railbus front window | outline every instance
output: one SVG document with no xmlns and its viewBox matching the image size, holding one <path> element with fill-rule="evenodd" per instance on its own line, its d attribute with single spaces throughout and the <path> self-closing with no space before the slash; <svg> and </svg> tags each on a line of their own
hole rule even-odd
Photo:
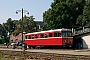
<svg viewBox="0 0 90 60">
<path fill-rule="evenodd" d="M 66 37 L 67 35 L 67 33 L 66 32 L 62 32 L 62 37 Z"/>
<path fill-rule="evenodd" d="M 72 32 L 67 32 L 67 36 L 69 37 L 72 36 Z"/>
</svg>

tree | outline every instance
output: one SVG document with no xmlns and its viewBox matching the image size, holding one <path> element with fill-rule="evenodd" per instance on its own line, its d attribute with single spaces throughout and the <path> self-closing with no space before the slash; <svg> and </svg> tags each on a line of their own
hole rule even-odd
<svg viewBox="0 0 90 60">
<path fill-rule="evenodd" d="M 16 21 L 11 19 L 11 18 L 9 18 L 6 23 L 5 25 L 7 26 L 5 26 L 8 34 L 9 31 L 10 35 L 15 29 L 15 25 L 14 21 Z"/>
<path fill-rule="evenodd" d="M 25 15 L 23 18 L 23 32 L 27 32 L 26 33 L 37 31 L 34 29 L 36 27 L 36 23 L 34 21 L 35 17 L 34 19 L 33 16 L 28 17 L 28 16 Z M 21 19 L 19 20 L 15 20 L 16 28 L 13 33 L 15 36 L 22 32 L 22 20 Z"/>
<path fill-rule="evenodd" d="M 28 16 L 24 16 L 24 31 L 28 33 L 29 32 L 33 32 L 37 30 L 35 30 L 36 24 L 34 20 L 35 18 L 32 16 L 26 17 Z"/>
<path fill-rule="evenodd" d="M 37 30 L 36 31 L 37 27 L 36 24 L 34 20 L 35 19 L 33 15 L 31 16 L 30 17 L 30 22 L 32 29 L 31 27 L 32 31 L 32 32 L 36 32 Z"/>
<path fill-rule="evenodd" d="M 5 22 L 7 23 L 0 24 L 0 38 L 5 39 L 1 42 L 9 42 L 9 38 L 12 33 L 13 33 L 14 37 L 15 36 L 22 32 L 22 19 L 16 20 L 12 20 L 11 18 L 7 18 L 9 19 Z M 32 16 L 29 17 L 27 16 L 22 17 L 24 18 L 23 21 L 24 27 L 23 32 L 27 32 L 27 33 L 36 31 L 35 26 L 36 28 L 36 23 L 34 21 L 35 18 Z M 9 32 L 9 36 L 8 34 Z"/>
<path fill-rule="evenodd" d="M 9 37 L 11 33 L 15 30 L 15 26 L 14 22 L 10 17 L 5 24 L 4 22 L 1 26 L 0 24 L 0 29 L 1 33 L 0 34 L 1 36 L 0 37 L 5 40 L 2 42 L 9 42 Z M 8 35 L 8 33 L 9 33 L 9 34 Z"/>
<path fill-rule="evenodd" d="M 4 23 L 2 24 L 0 24 L 0 38 L 2 41 L 2 43 L 7 42 L 9 42 L 8 36 L 7 35 L 6 24 Z"/>
<path fill-rule="evenodd" d="M 88 26 L 90 26 L 90 0 L 87 0 L 86 3 L 85 7 L 84 5 L 83 14 L 83 25 Z"/>
<path fill-rule="evenodd" d="M 85 2 L 84 0 L 54 0 L 54 2 L 52 2 L 51 7 L 52 8 L 50 8 L 46 11 L 43 13 L 43 20 L 46 28 L 48 29 L 52 29 L 65 28 L 71 28 L 77 26 L 77 24 L 76 24 L 78 16 L 82 14 L 83 13 L 83 9 Z"/>
</svg>

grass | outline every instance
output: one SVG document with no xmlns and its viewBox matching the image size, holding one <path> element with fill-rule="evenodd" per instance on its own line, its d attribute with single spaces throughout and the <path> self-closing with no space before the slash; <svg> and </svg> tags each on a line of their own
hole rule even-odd
<svg viewBox="0 0 90 60">
<path fill-rule="evenodd" d="M 0 46 L 4 46 L 4 44 L 0 44 Z"/>
<path fill-rule="evenodd" d="M 12 60 L 14 59 L 6 58 L 1 58 L 0 60 Z"/>
</svg>

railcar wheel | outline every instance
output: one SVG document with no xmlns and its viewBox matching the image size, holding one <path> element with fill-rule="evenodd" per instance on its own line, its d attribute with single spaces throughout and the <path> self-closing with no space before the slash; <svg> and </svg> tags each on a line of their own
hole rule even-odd
<svg viewBox="0 0 90 60">
<path fill-rule="evenodd" d="M 27 46 L 29 47 L 30 50 L 31 48 L 31 46 Z"/>
<path fill-rule="evenodd" d="M 31 49 L 35 49 L 36 48 L 32 46 L 28 46 L 30 50 Z"/>
<path fill-rule="evenodd" d="M 42 47 L 40 46 L 36 46 L 35 49 L 40 49 Z"/>
<path fill-rule="evenodd" d="M 72 45 L 70 44 L 66 44 L 66 48 L 72 48 Z"/>
<path fill-rule="evenodd" d="M 27 46 L 24 42 L 22 45 L 22 49 L 25 50 L 27 50 Z"/>
<path fill-rule="evenodd" d="M 63 45 L 62 48 L 65 48 L 67 46 Z"/>
<path fill-rule="evenodd" d="M 72 48 L 72 45 L 69 45 L 70 48 Z"/>
</svg>

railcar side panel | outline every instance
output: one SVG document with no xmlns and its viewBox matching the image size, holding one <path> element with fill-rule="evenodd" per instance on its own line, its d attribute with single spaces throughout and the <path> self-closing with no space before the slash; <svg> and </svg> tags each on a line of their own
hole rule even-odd
<svg viewBox="0 0 90 60">
<path fill-rule="evenodd" d="M 26 39 L 25 42 L 27 45 L 32 46 L 39 46 L 52 45 L 62 45 L 62 38 L 58 37 L 60 38 L 44 38 L 32 39 Z"/>
</svg>

